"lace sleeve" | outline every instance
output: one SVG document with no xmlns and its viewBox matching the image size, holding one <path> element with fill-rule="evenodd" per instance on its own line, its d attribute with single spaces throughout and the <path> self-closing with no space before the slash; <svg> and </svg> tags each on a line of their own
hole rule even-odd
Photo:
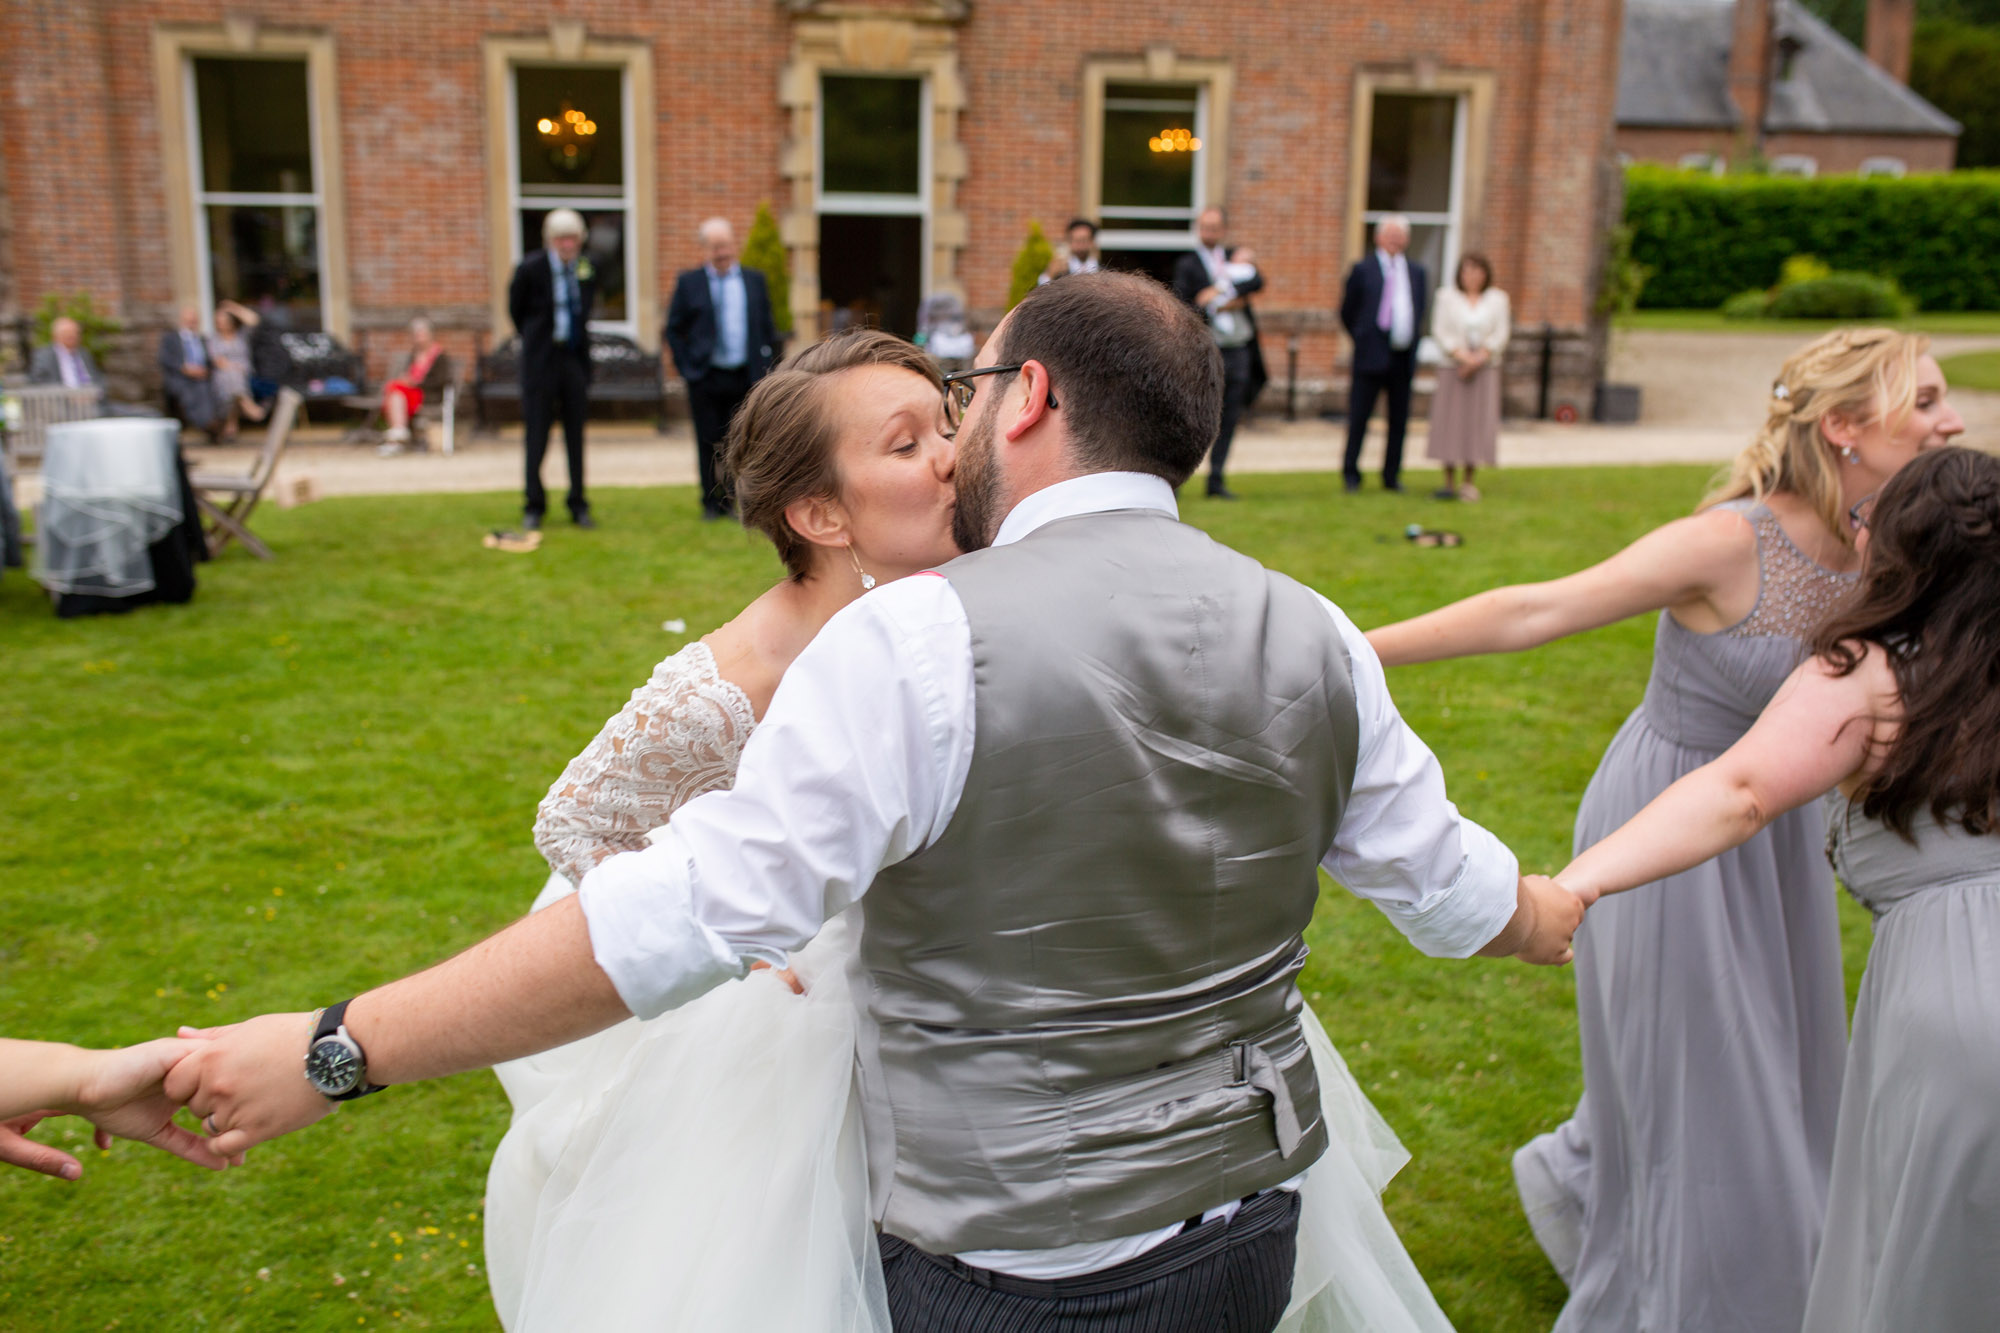
<svg viewBox="0 0 2000 1333">
<path fill-rule="evenodd" d="M 674 811 L 703 792 L 730 786 L 755 716 L 742 690 L 719 676 L 707 646 L 697 641 L 659 664 L 648 681 L 563 772 L 539 806 L 533 839 L 553 870 L 577 884 L 593 866 L 613 854 L 645 847 L 648 833 L 665 824 Z"/>
</svg>

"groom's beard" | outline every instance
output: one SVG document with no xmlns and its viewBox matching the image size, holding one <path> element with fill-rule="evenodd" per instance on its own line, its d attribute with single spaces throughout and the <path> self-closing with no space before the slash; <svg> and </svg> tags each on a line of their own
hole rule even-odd
<svg viewBox="0 0 2000 1333">
<path fill-rule="evenodd" d="M 997 530 L 1001 480 L 992 451 L 992 419 L 989 413 L 975 426 L 969 423 L 960 433 L 954 467 L 956 500 L 952 526 L 954 540 L 962 552 L 969 552 L 989 547 Z"/>
</svg>

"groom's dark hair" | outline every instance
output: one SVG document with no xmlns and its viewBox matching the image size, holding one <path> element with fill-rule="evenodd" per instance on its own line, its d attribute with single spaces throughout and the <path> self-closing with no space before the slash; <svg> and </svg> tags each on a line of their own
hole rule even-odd
<svg viewBox="0 0 2000 1333">
<path fill-rule="evenodd" d="M 1224 367 L 1210 331 L 1198 314 L 1162 284 L 1139 274 L 1105 272 L 1072 276 L 1034 289 L 1010 312 L 998 357 L 1004 364 L 1037 360 L 1046 367 L 1079 463 L 1091 470 L 1148 472 L 1178 486 L 1194 472 L 1219 431 Z"/>
</svg>

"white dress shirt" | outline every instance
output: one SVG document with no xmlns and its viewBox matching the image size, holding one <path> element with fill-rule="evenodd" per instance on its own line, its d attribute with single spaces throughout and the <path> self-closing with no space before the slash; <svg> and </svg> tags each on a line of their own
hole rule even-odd
<svg viewBox="0 0 2000 1333">
<path fill-rule="evenodd" d="M 1398 350 L 1409 348 L 1416 339 L 1416 316 L 1406 257 L 1401 254 L 1392 256 L 1378 249 L 1376 255 L 1384 276 L 1385 285 L 1391 299 L 1391 322 L 1388 332 L 1391 348 Z"/>
<path fill-rule="evenodd" d="M 596 958 L 633 1014 L 655 1017 L 746 971 L 752 959 L 780 966 L 832 916 L 863 896 L 877 873 L 932 844 L 950 824 L 963 791 L 974 744 L 974 666 L 969 621 L 948 577 L 930 573 L 887 583 L 841 610 L 792 664 L 743 752 L 734 788 L 704 794 L 678 809 L 648 849 L 611 856 L 586 875 L 578 891 Z M 1388 693 L 1382 667 L 1364 637 L 1336 607 L 1322 600 L 1349 651 L 1359 717 L 1356 773 L 1336 839 L 1321 864 L 1345 888 L 1374 902 L 1421 950 L 1436 957 L 1468 957 L 1498 934 L 1515 911 L 1518 871 L 1512 852 L 1449 803 L 1437 759 L 1401 719 Z M 1059 518 L 1142 507 L 1178 515 L 1173 490 L 1161 479 L 1141 474 L 1102 473 L 1063 482 L 1023 499 L 1003 521 L 994 545 L 1006 545 Z M 1150 1248 L 1179 1228 L 1049 1251 L 967 1257 L 978 1266 L 1040 1277 L 1096 1271 Z"/>
</svg>

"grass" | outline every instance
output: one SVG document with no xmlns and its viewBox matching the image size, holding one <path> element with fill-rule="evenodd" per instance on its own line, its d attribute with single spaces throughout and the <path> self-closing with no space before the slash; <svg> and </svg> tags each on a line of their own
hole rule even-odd
<svg viewBox="0 0 2000 1333">
<path fill-rule="evenodd" d="M 1633 329 L 1717 332 L 1782 332 L 1806 337 L 1837 327 L 1855 324 L 1880 324 L 1932 334 L 1977 335 L 2000 335 L 2000 311 L 1944 312 L 1923 312 L 1903 320 L 1876 320 L 1725 319 L 1719 310 L 1670 310 L 1650 309 L 1636 311 L 1619 319 L 1620 327 Z"/>
<path fill-rule="evenodd" d="M 1970 389 L 1988 392 L 2000 392 L 2000 349 L 1962 353 L 1944 358 L 1939 362 L 1948 384 L 1954 388 Z"/>
<path fill-rule="evenodd" d="M 273 1010 L 309 1008 L 416 968 L 501 926 L 521 912 L 546 874 L 528 840 L 535 803 L 566 761 L 681 637 L 661 632 L 670 617 L 700 633 L 720 622 L 774 577 L 770 552 L 744 533 L 697 522 L 691 490 L 609 490 L 597 496 L 598 533 L 555 525 L 532 558 L 483 551 L 477 534 L 510 510 L 506 497 L 427 496 L 339 500 L 263 516 L 276 564 L 233 553 L 205 569 L 195 604 L 67 623 L 15 572 L 0 580 L 7 685 L 0 707 L 13 795 L 0 806 L 0 1032 L 107 1045 Z M 322 1330 L 393 1327 L 493 1330 L 479 1231 L 485 1168 L 508 1117 L 497 1083 L 482 1073 L 388 1093 L 255 1154 L 249 1168 L 215 1178 L 130 1145 L 87 1159 L 79 1185 L 0 1171 L 0 1327 L 16 1333 L 85 1329 Z M 1570 975 L 1509 964 L 1425 960 L 1368 907 L 1330 891 L 1316 920 L 1304 987 L 1355 1071 L 1416 1158 L 1387 1191 L 1391 1216 L 1459 1329 L 1546 1329 L 1564 1294 L 1521 1221 L 1507 1169 L 1512 1148 L 1565 1116 L 1580 1089 Z M 1331 476 L 1245 476 L 1241 505 L 1190 504 L 1190 517 L 1376 625 L 1499 582 L 1546 577 L 1601 557 L 1693 503 L 1705 468 L 1496 472 L 1485 504 L 1447 510 L 1422 499 L 1429 477 L 1411 476 L 1411 497 L 1343 497 Z M 1565 861 L 1575 804 L 1607 740 L 1644 689 L 1652 628 L 1635 620 L 1527 655 L 1399 670 L 1391 681 L 1406 716 L 1439 752 L 1456 799 L 1540 869 Z M 1468 537 L 1461 550 L 1415 550 L 1398 535 L 1411 520 L 1449 521 Z M 1867 943 L 1861 916 L 1845 916 L 1851 975 Z M 84 1147 L 73 1120 L 41 1131 Z"/>
</svg>

